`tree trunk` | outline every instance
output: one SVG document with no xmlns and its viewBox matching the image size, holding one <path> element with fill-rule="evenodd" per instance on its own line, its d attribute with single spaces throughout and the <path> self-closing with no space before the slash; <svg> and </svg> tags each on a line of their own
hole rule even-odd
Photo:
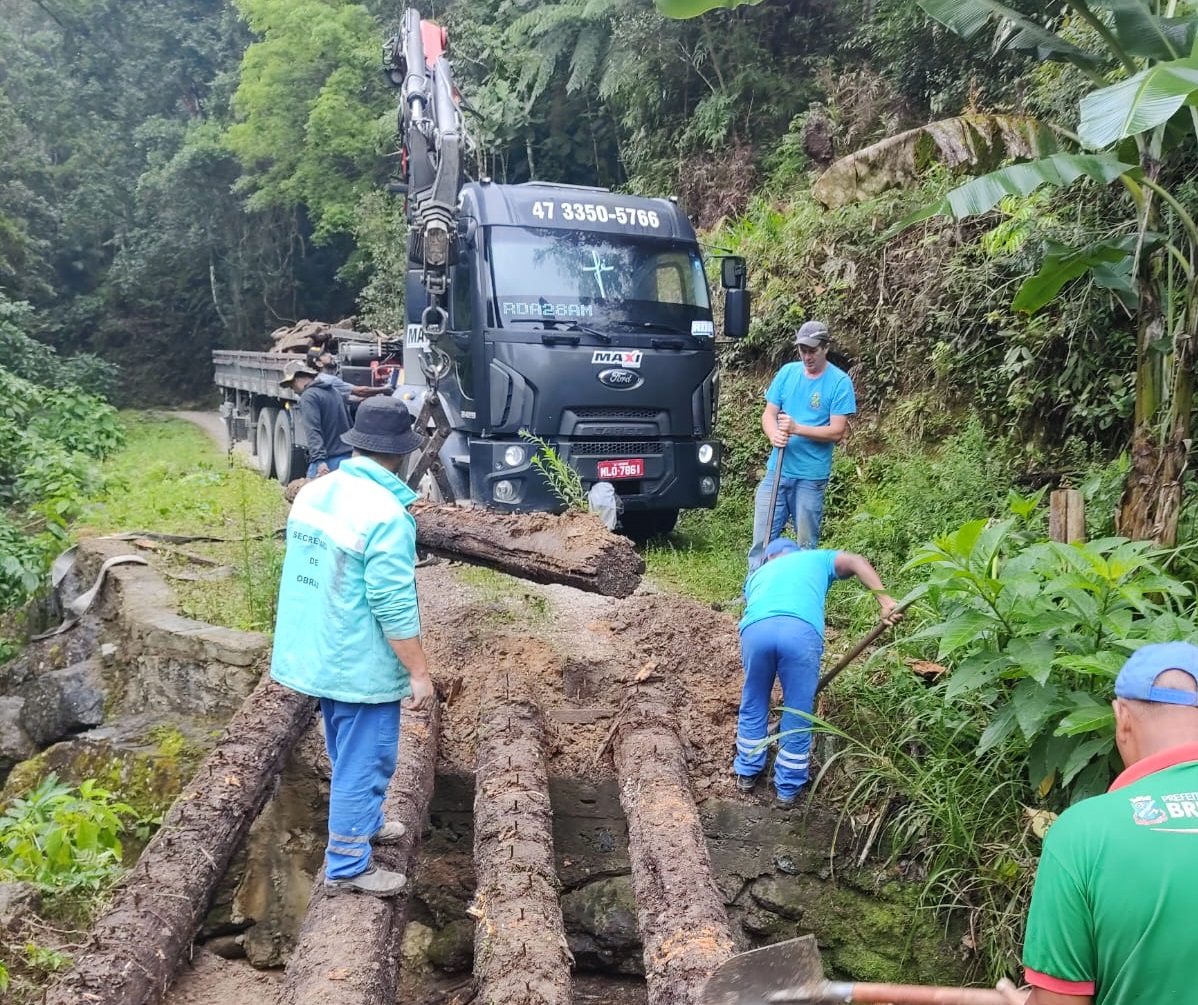
<svg viewBox="0 0 1198 1005">
<path fill-rule="evenodd" d="M 322 891 L 323 869 L 317 875 L 309 905 L 285 974 L 280 1005 L 391 1005 L 395 998 L 400 956 L 399 949 L 406 921 L 406 896 L 382 899 L 366 895 L 325 896 Z M 402 711 L 399 760 L 384 802 L 385 818 L 402 822 L 408 831 L 398 845 L 379 846 L 371 856 L 383 868 L 400 871 L 412 877 L 421 834 L 433 791 L 441 709 L 436 704 L 430 713 Z"/>
<path fill-rule="evenodd" d="M 153 839 L 115 892 L 111 908 L 97 920 L 71 971 L 46 993 L 45 1005 L 83 1005 L 92 1001 L 112 1005 L 145 1005 L 160 1002 L 205 916 L 212 893 L 267 798 L 270 785 L 314 711 L 315 700 L 266 680 L 248 697 L 229 724 L 220 743 L 201 764 L 191 782 L 174 803 Z"/>
<path fill-rule="evenodd" d="M 643 945 L 649 1005 L 697 1005 L 702 984 L 715 969 L 732 955 L 734 947 L 723 899 L 712 878 L 709 855 L 689 784 L 685 755 L 664 701 L 642 691 L 633 695 L 622 710 L 615 728 L 614 758 L 619 778 L 621 803 L 629 825 L 629 851 Z"/>
<path fill-rule="evenodd" d="M 475 960 L 476 1000 L 511 1005 L 567 1005 L 571 1000 L 570 962 L 559 899 L 554 857 L 544 731 L 540 710 L 523 681 L 498 672 L 488 680 L 480 700 L 474 819 L 474 848 L 477 888 L 472 914 L 476 917 Z"/>
<path fill-rule="evenodd" d="M 544 513 L 500 513 L 486 509 L 414 504 L 411 510 L 417 522 L 417 544 L 440 555 L 477 564 L 486 565 L 514 576 L 544 583 L 558 583 L 609 596 L 625 598 L 635 590 L 646 566 L 629 539 L 613 533 L 593 514 L 575 511 L 559 515 Z"/>
</svg>

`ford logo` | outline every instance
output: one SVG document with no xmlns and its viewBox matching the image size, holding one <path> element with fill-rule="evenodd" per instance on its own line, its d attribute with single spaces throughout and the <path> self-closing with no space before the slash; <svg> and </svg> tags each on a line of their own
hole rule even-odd
<svg viewBox="0 0 1198 1005">
<path fill-rule="evenodd" d="M 597 379 L 606 386 L 617 389 L 634 389 L 640 387 L 644 382 L 640 375 L 631 370 L 620 368 L 612 368 L 600 371 L 597 375 Z"/>
</svg>

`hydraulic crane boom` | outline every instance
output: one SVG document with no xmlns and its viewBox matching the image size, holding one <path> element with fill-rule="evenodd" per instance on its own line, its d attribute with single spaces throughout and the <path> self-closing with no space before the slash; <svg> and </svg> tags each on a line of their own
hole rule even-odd
<svg viewBox="0 0 1198 1005">
<path fill-rule="evenodd" d="M 444 28 L 420 19 L 418 11 L 409 8 L 405 13 L 400 34 L 385 45 L 384 68 L 389 80 L 402 88 L 399 129 L 403 147 L 402 178 L 407 194 L 407 216 L 410 227 L 409 261 L 422 267 L 422 282 L 432 301 L 421 319 L 426 337 L 436 338 L 445 331 L 446 312 L 444 302 L 456 248 L 458 201 L 464 181 L 464 155 L 470 149 L 448 60 L 444 54 L 448 39 Z"/>
</svg>

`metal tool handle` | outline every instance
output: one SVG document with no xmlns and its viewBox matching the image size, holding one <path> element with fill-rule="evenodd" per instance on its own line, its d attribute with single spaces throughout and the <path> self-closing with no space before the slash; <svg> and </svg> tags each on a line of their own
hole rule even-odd
<svg viewBox="0 0 1198 1005">
<path fill-rule="evenodd" d="M 825 982 L 773 992 L 766 999 L 772 1003 L 859 1003 L 863 1005 L 878 1005 L 885 1002 L 894 1005 L 1006 1005 L 1007 1000 L 1003 993 L 995 989 L 872 983 Z"/>
<path fill-rule="evenodd" d="M 774 479 L 771 491 L 767 521 L 763 533 L 763 538 L 759 543 L 763 551 L 766 546 L 771 542 L 772 531 L 781 475 L 782 455 L 781 448 L 774 446 L 772 450 L 772 455 L 775 461 Z"/>
</svg>

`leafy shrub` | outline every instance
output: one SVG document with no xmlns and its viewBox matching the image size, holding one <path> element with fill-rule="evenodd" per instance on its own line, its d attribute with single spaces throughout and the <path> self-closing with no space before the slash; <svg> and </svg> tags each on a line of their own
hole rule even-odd
<svg viewBox="0 0 1198 1005">
<path fill-rule="evenodd" d="M 1111 538 L 1070 545 L 1030 539 L 1020 516 L 998 522 L 974 521 L 922 548 L 907 566 L 930 574 L 923 591 L 932 614 L 929 623 L 904 641 L 907 645 L 935 640 L 936 660 L 954 665 L 940 689 L 944 701 L 970 708 L 988 722 L 977 745 L 978 757 L 1010 749 L 1026 757 L 1027 782 L 1042 798 L 1054 793 L 1056 806 L 1105 790 L 1114 768 L 1113 714 L 1109 706 L 1115 676 L 1129 653 L 1143 643 L 1195 637 L 1192 590 L 1163 571 L 1164 553 L 1148 542 Z"/>
<path fill-rule="evenodd" d="M 86 780 L 76 790 L 60 781 L 55 774 L 46 777 L 30 792 L 13 800 L 0 817 L 0 879 L 30 882 L 47 892 L 102 889 L 119 877 L 121 870 L 121 834 L 134 811 L 92 780 Z"/>
<path fill-rule="evenodd" d="M 0 293 L 0 357 L 5 368 L 18 378 L 46 387 L 59 389 L 74 387 L 94 396 L 109 399 L 115 387 L 118 370 L 116 366 L 91 354 L 85 354 L 63 359 L 53 347 L 29 337 L 24 331 L 33 323 L 33 311 L 28 303 L 10 301 Z"/>
<path fill-rule="evenodd" d="M 1017 959 L 1038 850 L 1036 844 L 1056 810 L 1105 789 L 1117 768 L 1110 703 L 1114 678 L 1129 652 L 1143 643 L 1198 636 L 1191 588 L 1164 571 L 1167 554 L 1148 543 L 1111 537 L 1072 546 L 1046 541 L 1036 531 L 1038 495 L 1027 500 L 1013 495 L 1008 519 L 971 521 L 919 548 L 906 569 L 927 577 L 908 616 L 915 629 L 894 647 L 905 656 L 935 661 L 945 672 L 929 686 L 892 653 L 884 665 L 845 675 L 833 688 L 831 712 L 842 729 L 817 724 L 839 738 L 819 780 L 842 788 L 847 812 L 884 821 L 889 853 L 923 870 L 928 906 L 965 912 L 979 967 L 991 981 L 1007 973 Z"/>
</svg>

